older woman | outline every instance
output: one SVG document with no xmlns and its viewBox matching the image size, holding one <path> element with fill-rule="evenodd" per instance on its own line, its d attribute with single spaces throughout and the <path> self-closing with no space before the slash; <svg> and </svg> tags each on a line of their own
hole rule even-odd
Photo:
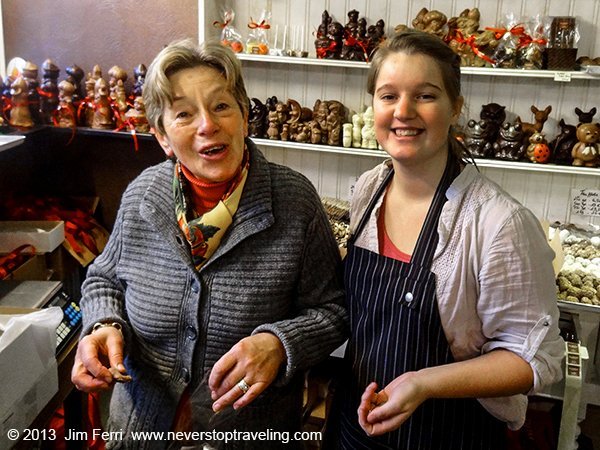
<svg viewBox="0 0 600 450">
<path fill-rule="evenodd" d="M 131 440 L 131 431 L 165 431 L 182 429 L 188 404 L 202 402 L 194 398 L 204 387 L 214 412 L 232 405 L 236 411 L 227 425 L 239 431 L 299 430 L 304 370 L 322 359 L 343 341 L 347 326 L 339 275 L 339 254 L 318 195 L 308 179 L 284 166 L 270 163 L 247 137 L 248 100 L 239 63 L 232 52 L 216 43 L 197 46 L 189 41 L 178 41 L 161 50 L 149 68 L 143 94 L 149 121 L 169 160 L 144 171 L 125 191 L 108 247 L 90 267 L 82 289 L 83 332 L 72 374 L 73 383 L 84 392 L 109 388 L 126 369 L 133 381 L 115 386 L 111 402 L 109 430 L 123 430 L 123 439 L 109 443 L 111 447 L 152 447 L 151 443 Z M 212 423 L 197 423 L 201 418 L 193 417 L 196 429 L 212 429 Z"/>
</svg>

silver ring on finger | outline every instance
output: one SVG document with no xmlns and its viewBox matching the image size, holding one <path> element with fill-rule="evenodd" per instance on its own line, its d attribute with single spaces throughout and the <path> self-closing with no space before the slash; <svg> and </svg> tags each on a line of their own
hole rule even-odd
<svg viewBox="0 0 600 450">
<path fill-rule="evenodd" d="M 242 392 L 244 394 L 249 390 L 250 386 L 245 380 L 243 377 L 237 384 L 237 386 Z"/>
</svg>

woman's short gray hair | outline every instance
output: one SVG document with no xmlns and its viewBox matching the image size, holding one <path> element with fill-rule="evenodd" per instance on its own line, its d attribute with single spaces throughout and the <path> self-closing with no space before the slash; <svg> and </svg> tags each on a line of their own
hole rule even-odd
<svg viewBox="0 0 600 450">
<path fill-rule="evenodd" d="M 150 65 L 146 74 L 143 92 L 147 117 L 149 124 L 160 132 L 165 133 L 163 121 L 164 110 L 173 103 L 173 93 L 169 77 L 182 70 L 202 66 L 214 68 L 223 75 L 233 96 L 244 114 L 248 113 L 249 101 L 242 76 L 241 63 L 232 51 L 218 42 L 207 42 L 197 45 L 191 38 L 172 42 L 158 53 Z"/>
</svg>

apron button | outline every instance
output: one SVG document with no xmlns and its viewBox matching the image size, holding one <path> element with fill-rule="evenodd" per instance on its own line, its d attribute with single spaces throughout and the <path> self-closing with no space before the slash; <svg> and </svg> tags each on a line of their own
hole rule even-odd
<svg viewBox="0 0 600 450">
<path fill-rule="evenodd" d="M 405 301 L 408 303 L 412 302 L 413 298 L 413 294 L 410 292 L 409 292 L 405 294 Z"/>
</svg>

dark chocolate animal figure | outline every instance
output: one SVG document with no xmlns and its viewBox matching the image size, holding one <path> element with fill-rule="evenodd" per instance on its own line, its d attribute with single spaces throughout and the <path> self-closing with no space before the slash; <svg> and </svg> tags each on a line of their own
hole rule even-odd
<svg viewBox="0 0 600 450">
<path fill-rule="evenodd" d="M 518 116 L 513 123 L 509 122 L 505 122 L 500 129 L 498 140 L 493 144 L 494 152 L 494 156 L 499 159 L 515 161 L 521 160 L 525 154 L 526 146 L 523 140 L 522 122 Z"/>
<path fill-rule="evenodd" d="M 465 145 L 473 157 L 487 158 L 492 156 L 493 150 L 493 142 L 490 138 L 490 133 L 496 129 L 494 123 L 482 119 L 482 120 L 477 121 L 470 119 L 467 125 L 465 141 Z"/>
<path fill-rule="evenodd" d="M 552 163 L 570 165 L 572 162 L 572 158 L 571 153 L 573 148 L 578 141 L 576 134 L 576 126 L 567 124 L 562 118 L 559 122 L 560 132 L 549 144 L 552 152 Z"/>
<path fill-rule="evenodd" d="M 505 106 L 500 105 L 496 103 L 491 103 L 482 105 L 479 118 L 487 122 L 489 138 L 490 142 L 495 142 L 498 137 L 498 133 L 500 128 L 506 119 L 506 115 Z"/>
<path fill-rule="evenodd" d="M 263 104 L 260 100 L 256 98 L 252 98 L 251 102 L 249 118 L 248 131 L 250 137 L 254 137 L 261 138 L 265 136 L 266 129 L 268 124 L 267 115 L 268 111 L 267 106 Z"/>
<path fill-rule="evenodd" d="M 587 112 L 585 112 L 576 107 L 575 112 L 579 119 L 579 124 L 586 123 L 591 123 L 593 122 L 593 118 L 597 111 L 596 107 L 591 108 L 591 110 Z"/>
</svg>

